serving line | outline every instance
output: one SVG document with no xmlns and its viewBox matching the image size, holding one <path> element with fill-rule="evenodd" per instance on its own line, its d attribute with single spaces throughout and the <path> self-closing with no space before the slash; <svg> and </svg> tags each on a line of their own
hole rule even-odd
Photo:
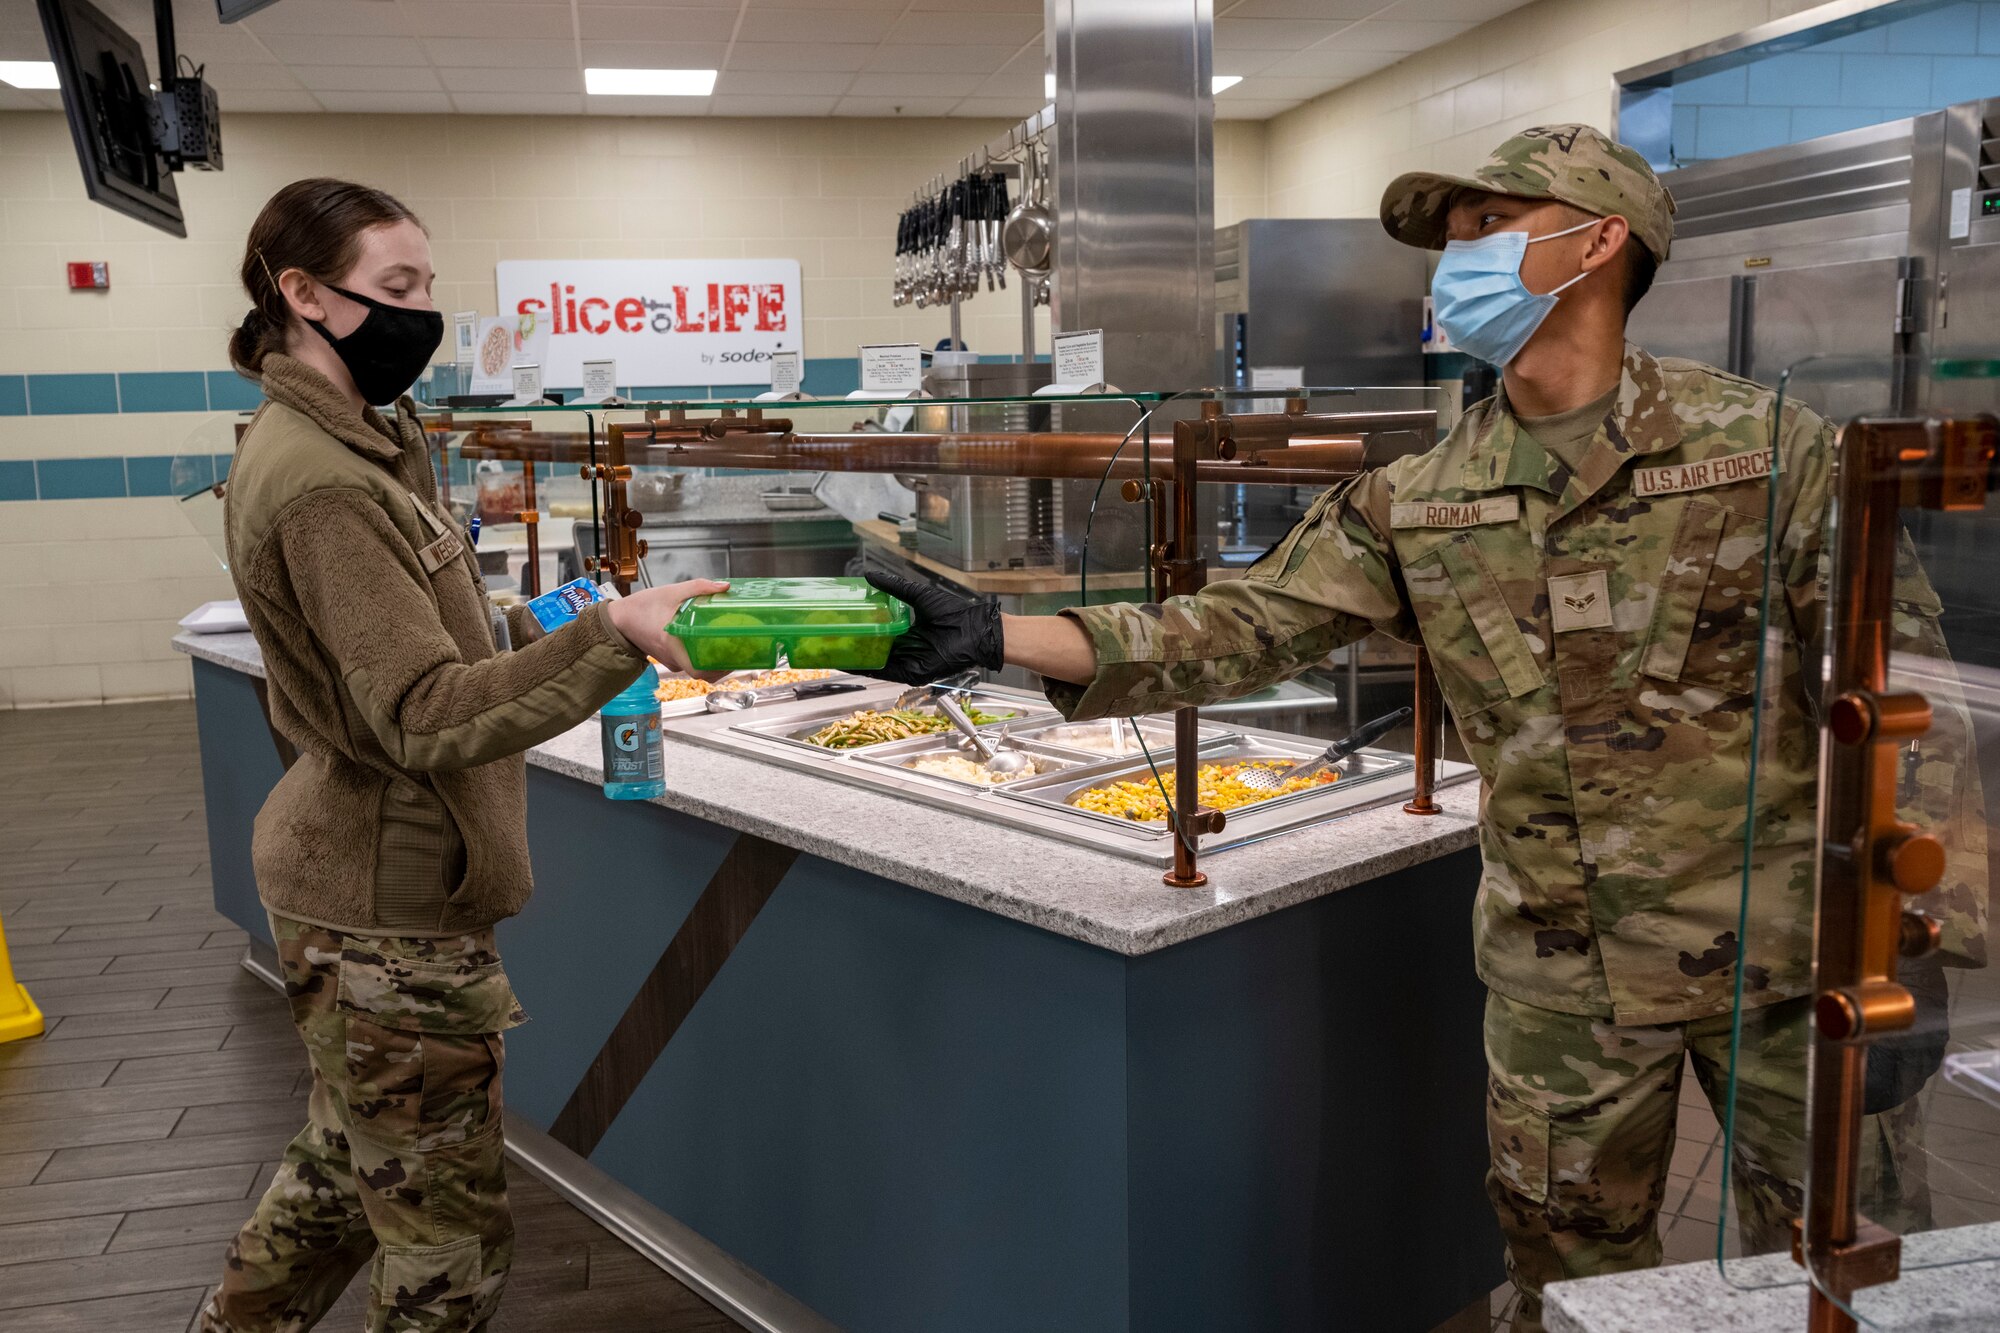
<svg viewBox="0 0 2000 1333">
<path fill-rule="evenodd" d="M 1207 863 L 1212 879 L 1202 889 L 1170 889 L 1142 863 L 820 775 L 694 743 L 682 732 L 686 724 L 670 718 L 665 727 L 666 793 L 652 803 L 1129 957 L 1155 952 L 1475 845 L 1477 789 L 1469 783 L 1439 789 L 1440 814 L 1426 819 L 1405 814 L 1397 803 L 1358 812 L 1223 852 Z M 599 730 L 593 719 L 529 751 L 530 764 L 595 786 L 602 781 Z M 174 641 L 179 651 L 260 678 L 263 661 L 251 635 L 178 635 Z"/>
</svg>

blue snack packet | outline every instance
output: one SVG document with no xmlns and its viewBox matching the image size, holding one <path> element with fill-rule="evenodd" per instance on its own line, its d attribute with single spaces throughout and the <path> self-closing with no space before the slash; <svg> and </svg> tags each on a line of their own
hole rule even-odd
<svg viewBox="0 0 2000 1333">
<path fill-rule="evenodd" d="M 545 632 L 552 632 L 572 622 L 592 604 L 608 600 L 608 596 L 597 584 L 586 578 L 578 578 L 530 600 L 525 603 Z"/>
</svg>

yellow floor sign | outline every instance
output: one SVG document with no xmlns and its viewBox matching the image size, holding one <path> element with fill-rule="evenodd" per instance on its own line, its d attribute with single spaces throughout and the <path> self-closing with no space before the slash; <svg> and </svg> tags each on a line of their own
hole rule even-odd
<svg viewBox="0 0 2000 1333">
<path fill-rule="evenodd" d="M 46 1029 L 43 1016 L 26 991 L 15 979 L 5 944 L 4 925 L 0 923 L 0 1043 L 39 1035 Z"/>
</svg>

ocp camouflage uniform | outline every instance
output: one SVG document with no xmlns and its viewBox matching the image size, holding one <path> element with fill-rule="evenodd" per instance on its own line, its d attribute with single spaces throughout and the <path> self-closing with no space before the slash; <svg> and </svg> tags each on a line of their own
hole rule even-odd
<svg viewBox="0 0 2000 1333">
<path fill-rule="evenodd" d="M 1817 740 L 1806 646 L 1818 640 L 1832 430 L 1810 411 L 1750 382 L 1627 345 L 1615 404 L 1572 470 L 1520 428 L 1503 394 L 1472 409 L 1439 447 L 1333 487 L 1245 576 L 1160 605 L 1111 604 L 1069 611 L 1093 641 L 1099 670 L 1086 688 L 1049 682 L 1050 700 L 1079 720 L 1238 697 L 1295 675 L 1374 630 L 1427 647 L 1466 750 L 1483 780 L 1478 820 L 1483 870 L 1475 911 L 1476 969 L 1494 994 L 1488 1017 L 1490 1181 L 1523 1300 L 1517 1329 L 1538 1329 L 1542 1283 L 1652 1263 L 1683 1051 L 1714 1098 L 1728 1078 L 1728 1031 L 1739 967 L 1750 1024 L 1770 1037 L 1744 1043 L 1734 1186 L 1751 1247 L 1779 1246 L 1778 1219 L 1798 1215 L 1806 1010 L 1812 948 Z M 1951 940 L 1974 962 L 1983 950 L 1984 858 L 1956 857 Z M 1743 864 L 1768 539 L 1772 611 L 1750 861 Z M 1935 641 L 1935 601 L 1922 586 L 1902 610 Z"/>
<path fill-rule="evenodd" d="M 511 1256 L 513 1232 L 505 1189 L 501 1129 L 503 1031 L 525 1021 L 500 964 L 491 929 L 441 938 L 384 938 L 346 934 L 271 916 L 292 1014 L 310 1055 L 313 1077 L 308 1126 L 295 1138 L 253 1216 L 229 1248 L 222 1285 L 201 1316 L 202 1333 L 246 1333 L 310 1328 L 337 1299 L 361 1266 L 373 1259 L 366 1328 L 372 1332 L 483 1329 L 497 1306 Z"/>
</svg>

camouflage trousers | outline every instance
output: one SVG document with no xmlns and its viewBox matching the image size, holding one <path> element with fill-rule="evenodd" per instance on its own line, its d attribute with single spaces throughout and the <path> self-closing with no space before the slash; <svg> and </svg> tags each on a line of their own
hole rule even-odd
<svg viewBox="0 0 2000 1333">
<path fill-rule="evenodd" d="M 1485 1016 L 1490 1166 L 1486 1183 L 1506 1240 L 1508 1272 L 1521 1295 L 1513 1333 L 1542 1333 L 1542 1287 L 1551 1282 L 1651 1267 L 1661 1263 L 1662 1247 L 1656 1224 L 1668 1182 L 1684 1060 L 1691 1056 L 1697 1078 L 1719 1120 L 1727 1121 L 1732 1017 L 1729 1013 L 1679 1024 L 1629 1026 L 1543 1009 L 1490 993 Z M 1806 997 L 1746 1011 L 1736 1067 L 1735 1121 L 1729 1175 L 1745 1255 L 1789 1251 L 1791 1220 L 1800 1215 L 1807 1156 L 1804 1101 L 1811 999 Z M 1929 1227 L 1929 1208 L 1916 1100 L 1863 1122 L 1862 1209 L 1868 1216 L 1898 1232 Z"/>
<path fill-rule="evenodd" d="M 511 1258 L 513 1232 L 505 1188 L 501 1128 L 502 1030 L 523 1021 L 499 962 L 491 930 L 440 939 L 362 937 L 271 917 L 288 1000 L 311 1061 L 313 1080 L 307 1126 L 294 1138 L 252 1217 L 228 1247 L 222 1283 L 196 1325 L 204 1333 L 285 1333 L 314 1327 L 364 1264 L 372 1263 L 366 1330 L 484 1330 L 497 1307 Z"/>
</svg>

